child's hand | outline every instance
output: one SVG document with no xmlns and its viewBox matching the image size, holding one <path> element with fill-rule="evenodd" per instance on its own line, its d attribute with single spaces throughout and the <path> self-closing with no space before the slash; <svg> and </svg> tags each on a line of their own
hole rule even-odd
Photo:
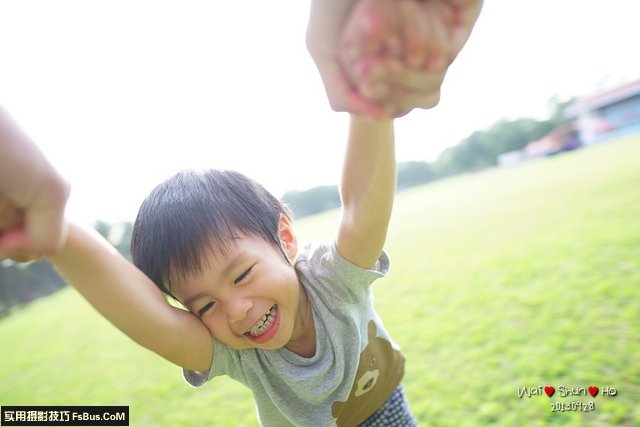
<svg viewBox="0 0 640 427">
<path fill-rule="evenodd" d="M 394 117 L 405 115 L 414 108 L 430 108 L 438 104 L 441 88 L 447 69 L 467 40 L 482 5 L 482 0 L 360 0 L 354 8 L 344 28 L 340 45 L 340 59 L 352 83 L 364 99 L 378 104 L 387 115 Z"/>
</svg>

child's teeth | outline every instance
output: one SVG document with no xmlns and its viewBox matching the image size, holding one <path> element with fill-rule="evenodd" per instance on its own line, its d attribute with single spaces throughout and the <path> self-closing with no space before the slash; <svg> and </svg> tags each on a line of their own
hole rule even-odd
<svg viewBox="0 0 640 427">
<path fill-rule="evenodd" d="M 251 335 L 255 336 L 259 335 L 266 329 L 271 326 L 273 321 L 274 317 L 273 311 L 274 313 L 275 304 L 267 312 L 257 324 L 248 331 Z"/>
</svg>

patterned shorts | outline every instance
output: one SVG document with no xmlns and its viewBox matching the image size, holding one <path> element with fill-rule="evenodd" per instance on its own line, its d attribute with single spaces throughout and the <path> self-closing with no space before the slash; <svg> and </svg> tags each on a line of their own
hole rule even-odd
<svg viewBox="0 0 640 427">
<path fill-rule="evenodd" d="M 418 424 L 412 414 L 405 396 L 401 383 L 387 400 L 384 405 L 358 426 L 361 427 L 414 427 Z"/>
</svg>

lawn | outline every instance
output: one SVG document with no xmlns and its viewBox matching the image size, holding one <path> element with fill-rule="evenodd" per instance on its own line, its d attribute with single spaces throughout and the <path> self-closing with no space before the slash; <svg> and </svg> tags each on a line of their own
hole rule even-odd
<svg viewBox="0 0 640 427">
<path fill-rule="evenodd" d="M 495 169 L 448 179 L 399 193 L 386 248 L 392 260 L 392 273 L 375 285 L 376 307 L 393 337 L 402 347 L 408 362 L 404 381 L 411 406 L 421 425 L 446 426 L 640 426 L 640 151 L 640 137 L 632 137 L 507 169 Z M 177 368 L 136 346 L 99 316 L 71 289 L 65 289 L 0 321 L 0 405 L 129 405 L 132 426 L 256 425 L 255 412 L 249 391 L 227 379 L 217 379 L 198 390 L 185 385 Z M 298 221 L 298 229 L 303 238 L 329 237 L 337 224 L 336 211 Z M 541 389 L 552 385 L 557 391 L 550 399 Z M 595 398 L 586 392 L 591 385 L 600 388 Z"/>
</svg>

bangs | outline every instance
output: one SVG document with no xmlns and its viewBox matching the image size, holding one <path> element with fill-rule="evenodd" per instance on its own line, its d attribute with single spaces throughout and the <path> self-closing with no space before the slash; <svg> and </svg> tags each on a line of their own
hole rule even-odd
<svg viewBox="0 0 640 427">
<path fill-rule="evenodd" d="M 282 204 L 259 184 L 236 172 L 226 171 L 208 171 L 204 172 L 186 171 L 178 174 L 156 187 L 142 204 L 134 225 L 131 247 L 133 262 L 140 269 L 165 293 L 175 298 L 173 291 L 176 280 L 180 281 L 201 273 L 206 267 L 211 254 L 224 256 L 237 239 L 245 235 L 255 235 L 280 248 L 278 229 L 280 214 L 290 216 Z"/>
</svg>

